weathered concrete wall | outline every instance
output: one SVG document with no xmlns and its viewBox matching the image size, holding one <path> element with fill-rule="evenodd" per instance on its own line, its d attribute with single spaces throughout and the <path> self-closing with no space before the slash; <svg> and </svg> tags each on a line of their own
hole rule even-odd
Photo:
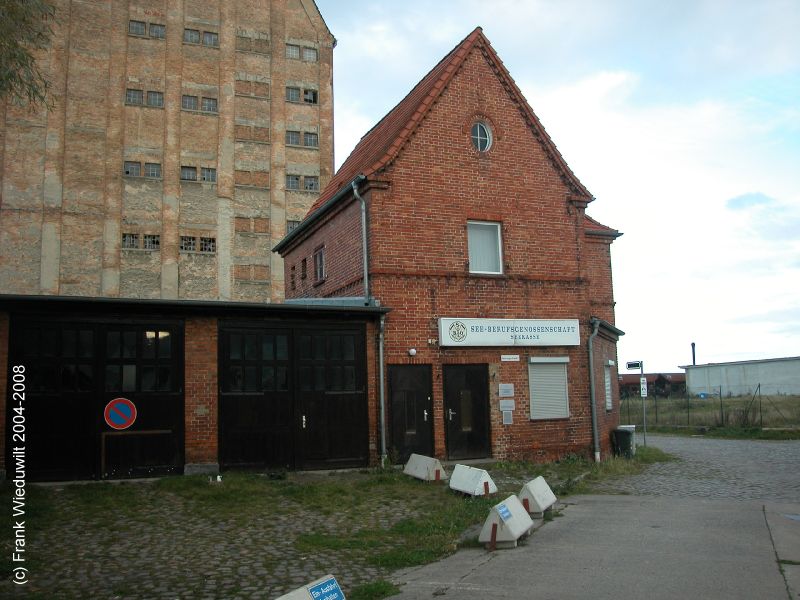
<svg viewBox="0 0 800 600">
<path fill-rule="evenodd" d="M 717 395 L 721 386 L 723 396 L 732 396 L 753 395 L 760 384 L 761 394 L 800 394 L 800 357 L 702 365 L 684 367 L 686 371 L 687 392 L 692 395 L 703 393 Z"/>
<path fill-rule="evenodd" d="M 53 108 L 31 110 L 8 104 L 0 109 L 0 288 L 9 293 L 279 301 L 283 299 L 283 264 L 269 249 L 285 235 L 287 219 L 299 221 L 319 194 L 315 191 L 284 192 L 286 172 L 318 177 L 322 188 L 333 171 L 332 36 L 311 0 L 132 0 L 128 2 L 58 2 L 59 19 L 50 49 L 40 57 L 40 64 L 53 82 Z M 285 148 L 285 129 L 319 134 L 318 146 Z M 181 182 L 181 166 L 216 171 L 216 182 Z M 317 103 L 286 102 L 285 86 L 318 90 Z M 181 238 L 213 239 L 213 251 L 182 249 Z M 286 44 L 314 50 L 317 58 L 302 51 L 299 59 L 287 57 Z M 198 30 L 201 43 L 184 42 L 184 29 Z M 144 35 L 130 34 L 129 21 L 144 22 Z M 124 176 L 125 161 L 139 164 L 140 174 Z M 199 110 L 183 108 L 183 96 L 196 96 Z M 122 247 L 124 234 L 137 235 L 137 247 Z M 151 36 L 151 25 L 165 25 L 164 38 Z M 127 101 L 127 89 L 141 93 L 142 103 Z M 203 110 L 203 99 L 216 100 L 216 110 Z M 157 244 L 144 245 L 144 236 L 158 236 Z M 218 46 L 206 42 L 206 34 L 217 34 Z M 145 173 L 146 164 L 158 165 L 161 172 Z M 148 93 L 162 94 L 163 101 L 150 101 Z"/>
</svg>

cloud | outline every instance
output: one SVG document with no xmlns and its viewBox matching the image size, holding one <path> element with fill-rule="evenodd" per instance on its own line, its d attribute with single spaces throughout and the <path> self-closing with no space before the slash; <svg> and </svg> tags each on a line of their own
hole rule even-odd
<svg viewBox="0 0 800 600">
<path fill-rule="evenodd" d="M 774 204 L 776 200 L 762 193 L 756 192 L 758 193 L 748 193 L 729 199 L 726 203 L 727 209 L 736 210 L 747 209 L 756 206 Z"/>
</svg>

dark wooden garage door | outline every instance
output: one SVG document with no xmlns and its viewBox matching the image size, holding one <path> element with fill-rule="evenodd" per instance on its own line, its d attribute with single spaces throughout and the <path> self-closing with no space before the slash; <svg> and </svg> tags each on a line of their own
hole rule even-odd
<svg viewBox="0 0 800 600">
<path fill-rule="evenodd" d="M 35 319 L 14 319 L 11 329 L 11 363 L 25 365 L 27 372 L 27 448 L 29 472 L 32 479 L 49 480 L 136 477 L 181 471 L 183 462 L 183 354 L 182 325 L 174 322 L 144 323 L 127 320 L 125 324 Z M 127 398 L 135 404 L 138 417 L 128 429 L 117 431 L 105 424 L 104 410 L 109 401 L 119 397 Z M 7 454 L 11 438 L 7 433 Z"/>
<path fill-rule="evenodd" d="M 364 329 L 266 327 L 262 324 L 240 326 L 224 324 L 220 334 L 220 363 L 221 385 L 220 408 L 220 438 L 221 462 L 224 467 L 241 466 L 276 468 L 329 468 L 364 465 L 367 461 L 367 407 L 364 336 Z"/>
</svg>

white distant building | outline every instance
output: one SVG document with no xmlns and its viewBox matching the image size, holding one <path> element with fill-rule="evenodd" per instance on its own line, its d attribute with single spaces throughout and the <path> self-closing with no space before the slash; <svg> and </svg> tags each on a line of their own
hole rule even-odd
<svg viewBox="0 0 800 600">
<path fill-rule="evenodd" d="M 691 395 L 709 394 L 718 395 L 721 387 L 723 396 L 733 396 L 752 395 L 760 388 L 761 394 L 800 394 L 800 357 L 781 358 L 681 366 L 686 372 L 687 393 Z"/>
</svg>

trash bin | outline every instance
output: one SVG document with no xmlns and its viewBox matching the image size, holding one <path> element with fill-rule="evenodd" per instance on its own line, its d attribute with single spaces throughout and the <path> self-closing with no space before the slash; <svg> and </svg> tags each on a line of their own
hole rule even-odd
<svg viewBox="0 0 800 600">
<path fill-rule="evenodd" d="M 636 454 L 636 425 L 619 425 L 617 429 L 623 429 L 631 432 L 631 454 L 634 455 Z"/>
<path fill-rule="evenodd" d="M 615 456 L 623 456 L 628 459 L 632 458 L 635 452 L 634 431 L 630 429 L 631 426 L 621 426 L 612 432 L 612 444 Z"/>
</svg>

